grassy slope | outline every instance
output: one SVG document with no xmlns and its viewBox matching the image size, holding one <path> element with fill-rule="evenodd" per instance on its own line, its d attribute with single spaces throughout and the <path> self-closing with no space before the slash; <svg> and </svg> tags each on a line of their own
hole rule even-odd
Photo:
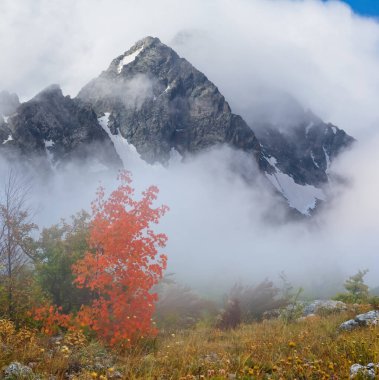
<svg viewBox="0 0 379 380">
<path fill-rule="evenodd" d="M 47 379 L 52 374 L 61 380 L 71 374 L 71 379 L 94 379 L 105 380 L 120 375 L 126 379 L 226 379 L 230 378 L 245 379 L 348 379 L 351 364 L 356 363 L 367 364 L 371 362 L 379 363 L 379 327 L 360 328 L 352 332 L 339 332 L 338 327 L 341 322 L 352 317 L 352 313 L 343 314 L 309 318 L 304 320 L 288 324 L 280 320 L 273 320 L 241 326 L 235 330 L 224 332 L 208 327 L 197 327 L 196 329 L 179 331 L 174 334 L 161 334 L 155 341 L 144 342 L 126 353 L 122 354 L 108 351 L 95 342 L 85 342 L 83 336 L 71 336 L 57 342 L 27 330 L 16 331 L 10 326 L 0 322 L 0 366 L 4 366 L 15 360 L 33 367 L 34 372 Z"/>
</svg>

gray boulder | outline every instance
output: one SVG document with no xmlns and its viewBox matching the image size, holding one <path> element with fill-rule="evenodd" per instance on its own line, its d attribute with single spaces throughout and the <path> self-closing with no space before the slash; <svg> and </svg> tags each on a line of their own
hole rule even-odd
<svg viewBox="0 0 379 380">
<path fill-rule="evenodd" d="M 363 326 L 376 325 L 379 323 L 379 310 L 375 310 L 373 311 L 369 311 L 369 312 L 358 315 L 353 319 L 344 322 L 339 326 L 340 330 L 351 330 L 357 327 Z"/>
<path fill-rule="evenodd" d="M 378 324 L 379 318 L 379 310 L 373 310 L 375 311 L 370 311 L 366 313 L 362 314 L 356 316 L 355 320 L 360 324 L 365 325 L 374 325 Z"/>
<path fill-rule="evenodd" d="M 7 380 L 30 379 L 35 379 L 35 376 L 31 368 L 18 362 L 12 362 L 7 366 L 3 369 L 4 379 Z"/>
<path fill-rule="evenodd" d="M 343 330 L 348 331 L 353 329 L 357 327 L 359 327 L 359 323 L 353 319 L 346 321 L 341 324 L 339 328 L 341 330 Z"/>
<path fill-rule="evenodd" d="M 353 364 L 350 369 L 350 378 L 353 379 L 357 377 L 358 376 L 363 376 L 368 379 L 375 379 L 376 375 L 376 371 L 379 367 L 379 364 L 370 363 L 366 366 L 365 366 L 358 364 Z"/>
<path fill-rule="evenodd" d="M 347 309 L 346 304 L 340 301 L 330 300 L 316 300 L 311 303 L 307 305 L 304 306 L 304 316 L 312 315 L 313 314 L 317 314 L 324 311 L 329 312 L 339 312 Z"/>
</svg>

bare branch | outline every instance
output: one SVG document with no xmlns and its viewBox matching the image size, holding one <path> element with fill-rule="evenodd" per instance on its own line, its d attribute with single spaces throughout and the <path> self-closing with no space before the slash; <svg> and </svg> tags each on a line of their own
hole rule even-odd
<svg viewBox="0 0 379 380">
<path fill-rule="evenodd" d="M 4 183 L 3 192 L 0 196 L 0 283 L 7 289 L 8 317 L 13 319 L 13 310 L 14 278 L 17 277 L 26 266 L 31 264 L 34 255 L 31 234 L 37 227 L 30 219 L 30 213 L 27 203 L 28 194 L 30 191 L 30 184 L 25 180 L 21 179 L 13 169 L 10 169 Z"/>
</svg>

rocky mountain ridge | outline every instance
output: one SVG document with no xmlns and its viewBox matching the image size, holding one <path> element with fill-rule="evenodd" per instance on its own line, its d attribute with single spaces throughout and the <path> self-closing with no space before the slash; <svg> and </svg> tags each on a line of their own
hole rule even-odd
<svg viewBox="0 0 379 380">
<path fill-rule="evenodd" d="M 143 160 L 149 163 L 167 163 L 173 151 L 183 156 L 196 154 L 218 146 L 226 145 L 238 151 L 244 152 L 266 177 L 276 190 L 284 196 L 290 206 L 304 214 L 309 214 L 325 196 L 321 187 L 328 181 L 330 163 L 338 154 L 351 145 L 354 139 L 335 126 L 324 122 L 309 112 L 304 114 L 299 122 L 291 127 L 271 124 L 257 120 L 248 123 L 240 116 L 232 113 L 230 106 L 214 84 L 202 73 L 157 38 L 147 37 L 137 43 L 130 49 L 112 61 L 109 67 L 82 89 L 76 98 L 64 97 L 58 85 L 51 86 L 26 103 L 19 104 L 16 96 L 0 92 L 0 154 L 9 158 L 19 155 L 32 162 L 37 157 L 47 167 L 56 169 L 73 160 L 92 160 L 104 169 L 122 167 L 122 153 L 118 141 L 122 141 L 133 146 Z"/>
<path fill-rule="evenodd" d="M 179 56 L 170 48 L 160 42 L 157 38 L 147 37 L 136 44 L 124 54 L 113 60 L 109 68 L 80 91 L 78 97 L 92 105 L 98 114 L 110 113 L 109 127 L 114 135 L 118 131 L 130 143 L 134 145 L 143 159 L 151 163 L 159 161 L 163 163 L 169 159 L 170 152 L 173 148 L 181 154 L 196 153 L 219 144 L 226 144 L 249 153 L 260 159 L 260 146 L 253 132 L 241 117 L 232 113 L 228 104 L 215 85 L 187 61 Z"/>
<path fill-rule="evenodd" d="M 18 154 L 30 161 L 35 160 L 47 170 L 76 159 L 85 160 L 90 156 L 96 146 L 96 159 L 98 164 L 111 167 L 117 165 L 121 167 L 121 163 L 106 132 L 102 129 L 98 122 L 97 116 L 90 105 L 85 104 L 78 99 L 73 99 L 63 96 L 61 89 L 56 85 L 51 85 L 30 100 L 19 105 L 13 114 L 7 118 L 7 122 L 3 124 L 3 140 L 0 147 L 0 151 L 9 156 Z M 7 140 L 4 138 L 8 134 Z"/>
</svg>

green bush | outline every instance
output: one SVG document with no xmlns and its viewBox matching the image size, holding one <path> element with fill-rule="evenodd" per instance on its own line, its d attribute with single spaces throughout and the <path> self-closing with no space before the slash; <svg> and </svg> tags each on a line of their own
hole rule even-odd
<svg viewBox="0 0 379 380">
<path fill-rule="evenodd" d="M 364 303 L 368 303 L 369 299 L 369 290 L 368 286 L 364 282 L 364 277 L 368 272 L 367 268 L 366 270 L 360 270 L 354 275 L 348 278 L 345 282 L 344 286 L 347 292 L 338 294 L 333 299 L 340 301 L 347 303 L 352 303 L 352 304 L 356 303 L 360 304 Z"/>
<path fill-rule="evenodd" d="M 83 211 L 72 218 L 70 225 L 64 221 L 58 224 L 43 230 L 38 245 L 38 261 L 36 265 L 36 272 L 37 280 L 55 305 L 62 307 L 64 313 L 67 313 L 78 310 L 82 304 L 87 304 L 90 298 L 90 292 L 86 289 L 78 289 L 73 283 L 74 279 L 71 268 L 74 263 L 79 259 L 83 257 L 88 248 L 87 240 L 89 225 L 89 214 Z"/>
</svg>

